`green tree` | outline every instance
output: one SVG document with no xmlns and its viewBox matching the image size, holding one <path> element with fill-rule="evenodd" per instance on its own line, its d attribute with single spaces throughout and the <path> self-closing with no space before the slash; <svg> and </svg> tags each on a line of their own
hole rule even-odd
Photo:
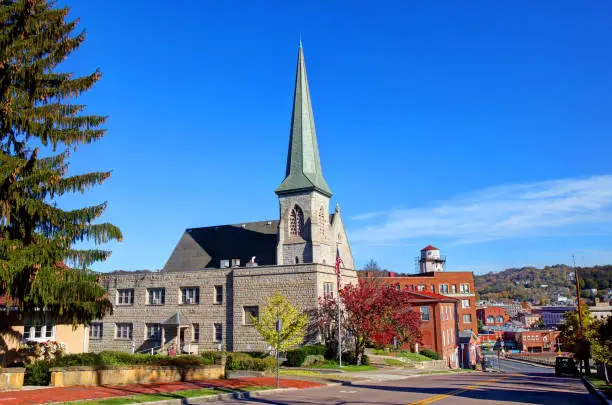
<svg viewBox="0 0 612 405">
<path fill-rule="evenodd" d="M 595 362 L 601 366 L 601 370 L 604 378 L 609 383 L 611 379 L 610 371 L 612 368 L 612 317 L 607 317 L 606 319 L 600 321 L 595 324 L 596 335 L 594 339 L 594 343 L 591 347 L 592 356 Z"/>
<path fill-rule="evenodd" d="M 560 324 L 558 328 L 562 342 L 562 346 L 564 350 L 572 352 L 579 361 L 584 362 L 586 374 L 590 374 L 590 369 L 588 363 L 591 352 L 591 346 L 596 345 L 597 334 L 597 330 L 594 326 L 594 321 L 587 306 L 582 304 L 582 329 L 580 326 L 578 311 L 569 311 L 564 314 L 564 321 Z"/>
<path fill-rule="evenodd" d="M 59 70 L 58 65 L 85 41 L 85 31 L 75 32 L 77 21 L 66 21 L 69 10 L 43 0 L 2 0 L 0 7 L 0 295 L 7 295 L 11 303 L 26 311 L 44 308 L 46 313 L 76 324 L 100 317 L 112 308 L 103 288 L 97 283 L 97 275 L 88 269 L 94 262 L 106 259 L 111 252 L 96 248 L 99 244 L 122 239 L 118 228 L 108 223 L 97 223 L 98 219 L 106 209 L 106 203 L 75 209 L 62 209 L 58 204 L 58 197 L 73 193 L 80 193 L 109 179 L 110 172 L 98 172 L 68 175 L 70 151 L 74 152 L 82 145 L 96 141 L 104 135 L 105 116 L 84 114 L 85 105 L 76 102 L 76 98 L 92 87 L 101 77 L 100 70 L 81 77 Z M 76 242 L 93 242 L 93 248 L 75 249 Z"/>
<path fill-rule="evenodd" d="M 298 345 L 303 341 L 305 335 L 308 318 L 307 314 L 301 312 L 289 302 L 287 298 L 277 292 L 268 299 L 268 304 L 260 313 L 258 318 L 252 318 L 254 325 L 266 343 L 275 348 L 277 347 L 279 340 L 279 334 L 276 329 L 276 323 L 279 318 L 282 322 L 282 327 L 280 333 L 280 350 L 281 352 Z"/>
</svg>

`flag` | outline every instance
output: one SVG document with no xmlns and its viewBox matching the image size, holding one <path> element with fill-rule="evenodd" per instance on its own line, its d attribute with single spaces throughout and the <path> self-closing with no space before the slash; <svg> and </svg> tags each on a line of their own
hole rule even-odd
<svg viewBox="0 0 612 405">
<path fill-rule="evenodd" d="M 340 255 L 338 247 L 337 249 L 336 256 L 335 269 L 338 279 L 338 287 L 339 289 L 341 284 L 342 278 L 341 269 L 340 267 L 343 262 Z"/>
</svg>

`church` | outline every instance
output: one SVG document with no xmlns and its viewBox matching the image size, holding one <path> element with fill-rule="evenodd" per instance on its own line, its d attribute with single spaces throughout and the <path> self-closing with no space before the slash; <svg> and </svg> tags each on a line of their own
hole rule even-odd
<svg viewBox="0 0 612 405">
<path fill-rule="evenodd" d="M 331 190 L 324 178 L 320 158 L 302 45 L 299 45 L 290 135 L 285 177 L 275 191 L 279 200 L 279 218 L 263 221 L 186 229 L 163 268 L 157 272 L 141 271 L 108 273 L 101 280 L 114 306 L 113 314 L 92 323 L 89 328 L 89 351 L 112 350 L 144 352 L 171 351 L 193 353 L 209 350 L 244 351 L 264 351 L 268 349 L 251 322 L 251 315 L 256 317 L 271 295 L 277 290 L 302 310 L 307 311 L 317 308 L 319 296 L 337 296 L 335 266 L 337 254 L 342 259 L 342 283 L 353 283 L 357 281 L 353 257 L 338 205 L 330 214 Z"/>
</svg>

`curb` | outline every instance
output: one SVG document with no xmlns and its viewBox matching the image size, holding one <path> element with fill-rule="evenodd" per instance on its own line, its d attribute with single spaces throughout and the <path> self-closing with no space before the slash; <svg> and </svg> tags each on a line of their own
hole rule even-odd
<svg viewBox="0 0 612 405">
<path fill-rule="evenodd" d="M 283 388 L 264 390 L 249 392 L 236 392 L 198 397 L 172 399 L 166 400 L 146 402 L 142 404 L 153 405 L 183 405 L 187 403 L 191 405 L 203 404 L 216 401 L 232 399 L 244 400 L 247 399 L 261 397 L 271 394 L 301 390 L 310 389 L 316 389 L 343 385 L 339 383 L 332 383 L 330 384 L 325 384 L 319 387 L 300 388 L 289 387 L 291 388 Z M 114 397 L 118 399 L 122 397 Z"/>
<path fill-rule="evenodd" d="M 588 391 L 595 395 L 600 401 L 602 404 L 607 405 L 612 405 L 612 400 L 608 400 L 604 393 L 593 386 L 585 377 L 581 377 L 582 380 L 586 387 Z"/>
</svg>

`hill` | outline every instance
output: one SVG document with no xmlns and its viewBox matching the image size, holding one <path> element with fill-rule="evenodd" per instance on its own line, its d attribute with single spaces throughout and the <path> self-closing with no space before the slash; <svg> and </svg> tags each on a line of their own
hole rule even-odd
<svg viewBox="0 0 612 405">
<path fill-rule="evenodd" d="M 476 290 L 480 295 L 481 299 L 490 299 L 494 300 L 507 299 L 535 302 L 541 304 L 556 302 L 558 296 L 575 297 L 574 276 L 574 268 L 563 265 L 555 265 L 542 268 L 528 267 L 507 269 L 496 273 L 491 272 L 487 274 L 475 276 Z M 597 296 L 604 295 L 608 288 L 612 288 L 612 265 L 576 268 L 579 274 L 582 297 L 591 298 L 591 289 L 598 289 Z"/>
</svg>

